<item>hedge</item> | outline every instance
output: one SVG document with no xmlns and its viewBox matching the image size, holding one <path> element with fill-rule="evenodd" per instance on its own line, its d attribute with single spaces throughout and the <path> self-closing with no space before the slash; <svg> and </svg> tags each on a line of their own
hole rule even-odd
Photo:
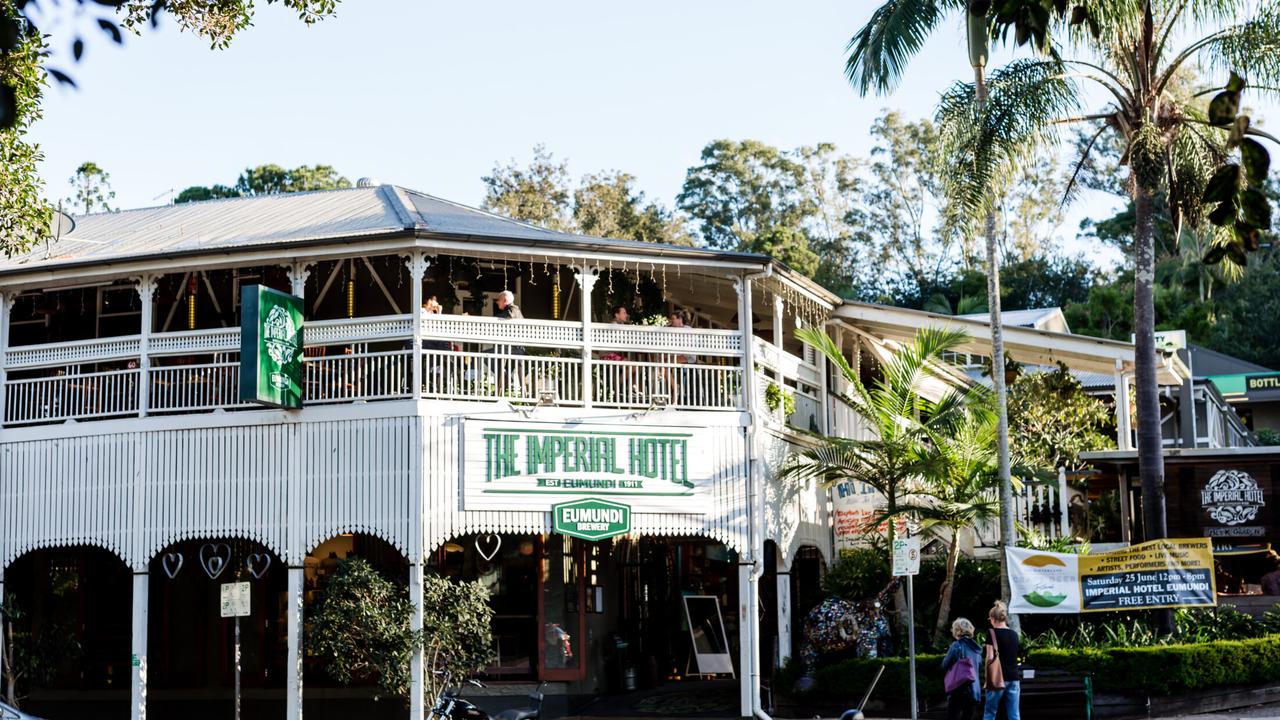
<svg viewBox="0 0 1280 720">
<path fill-rule="evenodd" d="M 1095 691 L 1163 695 L 1214 687 L 1271 683 L 1280 679 L 1280 635 L 1271 635 L 1264 638 L 1183 645 L 1104 649 L 1048 649 L 1031 651 L 1025 663 L 1037 669 L 1054 669 L 1091 672 Z M 896 657 L 877 659 L 849 659 L 819 668 L 815 674 L 816 686 L 805 697 L 845 700 L 860 697 L 879 667 L 887 666 L 875 692 L 878 697 L 906 696 L 909 686 L 909 671 L 907 658 Z M 917 657 L 917 684 L 922 697 L 942 696 L 941 655 L 931 654 Z M 778 676 L 784 693 L 791 690 L 796 669 L 789 668 Z"/>
</svg>

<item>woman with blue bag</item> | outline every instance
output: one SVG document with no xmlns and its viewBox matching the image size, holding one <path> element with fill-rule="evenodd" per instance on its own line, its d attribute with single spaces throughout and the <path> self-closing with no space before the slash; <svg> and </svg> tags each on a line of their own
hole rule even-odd
<svg viewBox="0 0 1280 720">
<path fill-rule="evenodd" d="M 948 720 L 972 720 L 979 698 L 978 670 L 982 657 L 982 649 L 974 639 L 975 628 L 971 622 L 964 618 L 959 618 L 952 623 L 952 633 L 954 640 L 942 661 L 942 668 L 944 672 L 944 688 L 948 695 Z"/>
</svg>

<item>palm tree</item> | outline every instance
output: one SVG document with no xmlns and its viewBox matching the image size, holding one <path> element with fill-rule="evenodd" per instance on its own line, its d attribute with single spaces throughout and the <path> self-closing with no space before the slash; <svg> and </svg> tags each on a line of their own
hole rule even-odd
<svg viewBox="0 0 1280 720">
<path fill-rule="evenodd" d="M 897 508 L 899 514 L 913 517 L 925 532 L 949 535 L 944 581 L 940 591 L 939 610 L 933 636 L 933 644 L 940 647 L 946 637 L 951 608 L 955 577 L 960 551 L 960 536 L 964 529 L 999 516 L 998 492 L 999 488 L 998 457 L 996 446 L 997 423 L 990 396 L 984 388 L 978 387 L 968 393 L 963 411 L 951 423 L 930 429 L 923 462 L 929 467 L 915 495 Z M 884 516 L 878 522 L 892 519 Z"/>
<path fill-rule="evenodd" d="M 1109 102 L 1095 112 L 1058 118 L 1056 123 L 1096 123 L 1096 129 L 1083 151 L 1082 164 L 1103 132 L 1116 132 L 1130 170 L 1129 187 L 1135 210 L 1134 266 L 1135 272 L 1134 309 L 1139 471 L 1142 487 L 1145 536 L 1152 540 L 1167 536 L 1153 303 L 1155 272 L 1153 219 L 1158 192 L 1166 195 L 1175 227 L 1212 225 L 1226 228 L 1204 259 L 1213 264 L 1227 258 L 1239 265 L 1247 262 L 1246 251 L 1257 248 L 1259 232 L 1270 225 L 1270 206 L 1260 189 L 1269 165 L 1269 154 L 1253 137 L 1275 139 L 1251 126 L 1247 117 L 1237 115 L 1246 76 L 1254 87 L 1274 93 L 1280 85 L 1280 7 L 1268 1 L 1255 11 L 1248 0 L 1110 0 L 1088 3 L 1089 26 L 1055 23 L 1060 45 L 1055 60 L 1024 67 L 1022 91 L 1029 97 L 1044 97 L 1043 86 L 1069 77 L 1072 98 L 1079 98 L 1084 85 L 1103 89 Z M 1195 98 L 1217 93 L 1206 109 L 1175 93 L 1177 79 L 1197 62 L 1211 70 L 1232 70 L 1230 81 L 1197 94 Z M 955 89 L 943 98 L 959 116 L 964 98 L 983 93 L 977 84 Z M 979 171 L 967 193 L 979 198 L 985 190 Z M 983 151 L 971 147 L 970 155 L 981 158 Z M 1018 114 L 1016 104 L 1000 112 Z M 1205 27 L 1224 24 L 1219 30 L 1205 31 Z M 1229 162 L 1239 150 L 1240 163 Z"/>
<path fill-rule="evenodd" d="M 971 99 L 979 113 L 987 100 L 985 70 L 988 58 L 992 26 L 991 3 L 968 0 L 886 0 L 849 42 L 845 73 L 850 83 L 864 96 L 873 89 L 881 93 L 891 92 L 905 71 L 908 60 L 920 50 L 928 37 L 949 13 L 962 10 L 969 59 L 977 91 Z M 1001 546 L 1014 542 L 1012 479 L 1010 471 L 1007 407 L 1007 388 L 1003 377 L 993 377 L 993 388 L 996 408 L 999 475 L 1001 483 Z M 992 358 L 1004 358 L 1000 295 L 1000 282 L 995 203 L 988 203 L 983 231 L 988 269 L 987 308 L 990 317 Z M 1002 595 L 1007 601 L 1009 593 L 1008 578 L 1001 552 L 1001 572 Z"/>
<path fill-rule="evenodd" d="M 864 482 L 885 497 L 884 516 L 898 517 L 900 505 L 932 470 L 935 460 L 925 448 L 934 433 L 941 433 L 964 409 L 964 395 L 950 389 L 931 400 L 922 393 L 923 382 L 936 375 L 933 369 L 941 364 L 942 354 L 962 344 L 966 338 L 962 332 L 936 329 L 921 330 L 912 341 L 893 354 L 881 367 L 881 375 L 870 387 L 866 386 L 830 337 L 816 327 L 796 330 L 797 337 L 823 354 L 845 378 L 852 390 L 850 401 L 854 411 L 873 430 L 873 437 L 861 440 L 825 436 L 817 447 L 807 449 L 792 457 L 780 473 L 780 477 L 803 480 L 816 479 L 828 486 L 851 480 Z M 890 546 L 896 531 L 891 522 L 888 528 Z"/>
</svg>

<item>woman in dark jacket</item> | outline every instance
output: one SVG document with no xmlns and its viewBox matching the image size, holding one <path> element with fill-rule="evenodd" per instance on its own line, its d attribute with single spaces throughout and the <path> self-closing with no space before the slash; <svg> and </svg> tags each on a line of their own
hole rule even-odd
<svg viewBox="0 0 1280 720">
<path fill-rule="evenodd" d="M 998 657 L 1004 684 L 1003 688 L 987 688 L 984 700 L 984 720 L 995 720 L 1000 706 L 1005 706 L 1007 720 L 1020 720 L 1020 692 L 1021 670 L 1017 660 L 1020 650 L 1020 643 L 1018 633 L 1007 625 L 1008 613 L 1007 606 L 1002 602 L 997 600 L 989 612 L 990 634 L 987 640 L 987 646 L 991 648 L 993 657 Z M 987 657 L 984 647 L 984 663 Z"/>
<path fill-rule="evenodd" d="M 979 695 L 978 670 L 982 660 L 982 649 L 974 639 L 975 628 L 971 622 L 964 618 L 960 618 L 952 623 L 952 633 L 954 640 L 942 661 L 942 669 L 945 677 L 952 667 L 963 660 L 968 660 L 968 682 L 954 688 L 948 695 L 948 720 L 972 720 L 974 711 L 978 705 Z"/>
</svg>

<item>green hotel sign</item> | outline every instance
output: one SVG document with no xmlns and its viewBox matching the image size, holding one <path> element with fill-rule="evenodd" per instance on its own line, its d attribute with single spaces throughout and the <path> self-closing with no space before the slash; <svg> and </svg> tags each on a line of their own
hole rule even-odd
<svg viewBox="0 0 1280 720">
<path fill-rule="evenodd" d="M 609 501 L 590 499 L 577 500 L 552 506 L 554 533 L 591 541 L 608 538 L 629 533 L 631 528 L 631 510 L 628 505 Z"/>
<path fill-rule="evenodd" d="M 239 400 L 286 408 L 301 408 L 303 403 L 303 302 L 301 298 L 258 285 L 241 288 L 241 343 Z"/>
<path fill-rule="evenodd" d="M 668 512 L 684 514 L 704 514 L 708 509 L 709 490 L 718 470 L 740 461 L 740 455 L 724 450 L 707 428 L 619 423 L 613 424 L 572 422 L 466 419 L 463 426 L 463 503 L 466 510 L 517 510 L 546 512 L 559 502 L 604 499 L 625 503 L 638 513 Z"/>
</svg>

